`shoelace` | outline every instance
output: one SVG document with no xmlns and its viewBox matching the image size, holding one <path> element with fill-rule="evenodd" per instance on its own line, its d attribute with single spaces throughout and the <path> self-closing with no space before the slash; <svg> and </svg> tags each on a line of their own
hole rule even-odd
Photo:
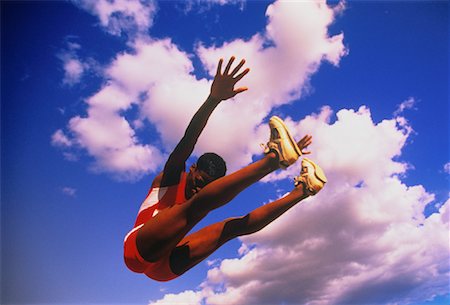
<svg viewBox="0 0 450 305">
<path fill-rule="evenodd" d="M 264 153 L 266 154 L 270 152 L 271 151 L 271 147 L 267 144 L 269 144 L 269 141 L 268 143 L 264 144 L 266 143 L 260 143 L 260 147 L 262 148 Z"/>
</svg>

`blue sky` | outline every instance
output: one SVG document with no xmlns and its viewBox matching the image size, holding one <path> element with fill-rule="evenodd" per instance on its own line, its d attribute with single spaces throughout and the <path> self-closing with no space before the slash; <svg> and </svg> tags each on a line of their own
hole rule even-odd
<svg viewBox="0 0 450 305">
<path fill-rule="evenodd" d="M 449 302 L 449 191 L 448 2 L 442 1 L 324 3 L 320 2 L 208 1 L 18 2 L 1 2 L 2 41 L 1 154 L 2 304 L 220 304 L 444 304 Z M 261 153 L 258 144 L 267 140 L 267 119 L 274 114 L 284 117 L 297 138 L 307 133 L 313 134 L 312 158 L 322 166 L 331 181 L 319 195 L 294 208 L 259 234 L 230 242 L 181 278 L 162 284 L 128 271 L 122 261 L 122 243 L 152 180 L 184 130 L 189 119 L 207 95 L 217 58 L 230 56 L 245 57 L 252 72 L 241 82 L 250 90 L 217 109 L 194 154 L 211 149 L 222 154 L 233 170 L 247 164 Z M 288 192 L 299 168 L 294 166 L 249 188 L 225 207 L 210 214 L 199 227 L 230 217 L 241 215 Z"/>
</svg>

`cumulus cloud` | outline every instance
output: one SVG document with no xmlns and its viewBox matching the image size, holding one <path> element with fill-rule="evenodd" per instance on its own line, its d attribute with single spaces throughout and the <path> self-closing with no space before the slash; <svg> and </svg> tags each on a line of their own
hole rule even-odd
<svg viewBox="0 0 450 305">
<path fill-rule="evenodd" d="M 344 174 L 349 184 L 354 185 L 377 180 L 382 175 L 402 174 L 408 169 L 408 164 L 397 162 L 394 158 L 400 155 L 401 149 L 412 130 L 411 126 L 398 123 L 398 118 L 383 121 L 376 124 L 372 121 L 370 110 L 363 105 L 356 111 L 352 109 L 342 109 L 336 113 L 336 123 L 329 124 L 333 111 L 325 105 L 319 113 L 308 115 L 305 119 L 297 123 L 287 118 L 286 123 L 296 137 L 301 137 L 294 131 L 302 131 L 307 134 L 313 134 L 313 144 L 309 147 L 321 161 L 324 167 L 332 167 L 339 170 L 341 180 Z M 291 169 L 285 172 L 275 173 L 264 180 L 268 181 L 283 179 L 294 174 L 296 169 Z M 376 167 L 368 173 L 366 169 L 377 163 L 382 153 L 386 164 L 382 167 Z M 391 132 L 398 129 L 400 132 Z"/>
<path fill-rule="evenodd" d="M 332 124 L 326 122 L 330 109 L 324 109 L 322 114 L 308 117 L 297 124 L 313 128 L 316 141 L 312 149 L 314 158 L 326 171 L 329 181 L 325 189 L 316 197 L 310 199 L 261 232 L 241 239 L 250 250 L 241 257 L 223 261 L 220 267 L 210 270 L 206 281 L 211 284 L 225 282 L 225 291 L 216 293 L 207 299 L 207 304 L 277 304 L 281 302 L 288 304 L 381 304 L 407 301 L 408 297 L 423 300 L 433 296 L 430 292 L 430 286 L 437 292 L 445 293 L 448 276 L 448 220 L 442 217 L 449 207 L 443 207 L 439 213 L 427 219 L 423 216 L 424 207 L 435 198 L 421 186 L 406 186 L 397 175 L 405 171 L 405 165 L 394 160 L 400 153 L 408 134 L 392 120 L 373 124 L 368 108 L 362 108 L 358 111 L 342 110 L 336 113 L 337 121 Z M 298 283 L 296 289 L 286 283 Z"/>
<path fill-rule="evenodd" d="M 75 197 L 76 195 L 76 189 L 71 187 L 66 187 L 68 186 L 61 188 L 62 193 L 70 197 Z"/>
<path fill-rule="evenodd" d="M 202 4 L 203 3 L 209 3 L 223 5 L 229 4 L 233 4 L 240 3 L 241 4 L 245 1 L 241 0 L 193 0 L 193 2 L 197 2 Z"/>
<path fill-rule="evenodd" d="M 150 302 L 149 305 L 201 305 L 204 297 L 202 292 L 196 292 L 188 290 L 187 291 L 177 294 L 166 294 L 163 299 L 154 302 Z"/>
<path fill-rule="evenodd" d="M 412 128 L 401 113 L 415 104 L 411 98 L 401 103 L 393 118 L 374 123 L 369 108 L 331 110 L 328 106 L 298 122 L 287 117 L 286 122 L 298 139 L 298 130 L 315 135 L 311 157 L 323 167 L 329 178 L 327 186 L 318 196 L 308 199 L 261 232 L 241 239 L 242 247 L 236 257 L 213 263 L 200 290 L 167 295 L 151 304 L 182 304 L 188 300 L 190 304 L 290 304 L 407 303 L 409 299 L 424 300 L 448 292 L 448 234 L 449 200 L 436 213 L 425 219 L 423 208 L 435 199 L 422 185 L 408 186 L 402 180 L 402 175 L 412 166 L 401 161 L 401 153 Z M 267 141 L 268 130 L 264 122 L 273 110 L 282 105 L 295 102 L 310 90 L 309 80 L 324 62 L 337 66 L 348 51 L 343 44 L 343 34 L 329 35 L 328 28 L 343 8 L 343 3 L 331 8 L 323 1 L 278 1 L 267 7 L 267 27 L 247 40 L 237 39 L 215 46 L 197 45 L 194 54 L 188 54 L 168 38 L 157 40 L 144 35 L 152 23 L 156 8 L 154 4 L 141 1 L 77 1 L 79 5 L 98 16 L 102 26 L 113 35 L 127 34 L 134 38 L 129 43 L 130 51 L 118 54 L 102 73 L 107 82 L 96 92 L 85 99 L 87 112 L 72 118 L 64 129 L 57 130 L 52 137 L 52 143 L 65 149 L 82 148 L 94 159 L 92 168 L 125 179 L 139 179 L 144 173 L 159 171 L 166 155 L 181 137 L 191 117 L 208 95 L 211 79 L 197 79 L 191 58 L 197 55 L 212 78 L 219 58 L 233 55 L 246 58 L 251 71 L 240 84 L 251 89 L 232 100 L 222 103 L 212 116 L 194 152 L 215 151 L 224 156 L 230 168 L 234 169 L 250 162 L 253 155 L 260 152 L 258 143 Z M 156 129 L 155 139 L 144 141 L 137 136 L 136 128 L 145 128 L 149 123 Z M 298 174 L 298 168 L 292 167 L 292 171 L 271 175 L 268 182 Z"/>
<path fill-rule="evenodd" d="M 76 116 L 69 121 L 69 128 L 73 134 L 77 144 L 88 151 L 88 153 L 96 159 L 93 169 L 100 172 L 109 172 L 121 179 L 128 179 L 133 180 L 138 179 L 148 172 L 155 171 L 162 161 L 161 153 L 154 146 L 140 143 L 134 130 L 120 112 L 129 109 L 136 101 L 118 85 L 112 82 L 106 85 L 96 94 L 87 99 L 86 103 L 89 105 L 87 116 Z"/>
<path fill-rule="evenodd" d="M 409 167 L 398 160 L 409 133 L 405 126 L 398 125 L 396 118 L 375 123 L 371 118 L 369 108 L 363 107 L 357 110 L 345 109 L 337 111 L 335 121 L 331 123 L 332 110 L 325 106 L 320 113 L 309 116 L 299 122 L 290 121 L 290 124 L 311 130 L 315 137 L 312 158 L 323 167 L 329 179 L 328 184 L 317 196 L 307 199 L 260 232 L 241 238 L 242 246 L 235 258 L 225 259 L 211 266 L 204 282 L 196 293 L 203 293 L 205 304 L 213 305 L 226 304 L 406 304 L 410 301 L 420 302 L 448 293 L 449 265 L 449 199 L 437 212 L 425 219 L 423 213 L 425 206 L 435 199 L 433 194 L 428 193 L 422 185 L 407 186 L 401 179 L 401 174 Z"/>
<path fill-rule="evenodd" d="M 61 129 L 59 129 L 52 135 L 51 139 L 51 143 L 55 146 L 68 147 L 72 146 L 72 142 L 64 133 Z"/>
<path fill-rule="evenodd" d="M 60 52 L 57 56 L 62 61 L 64 73 L 64 77 L 62 81 L 63 85 L 71 87 L 80 82 L 83 75 L 89 68 L 89 65 L 81 60 L 77 54 L 77 52 L 81 47 L 78 43 L 67 41 L 65 49 Z"/>
<path fill-rule="evenodd" d="M 239 103 L 228 102 L 222 105 L 220 111 L 214 114 L 198 146 L 200 150 L 215 150 L 226 158 L 231 164 L 230 168 L 235 169 L 251 161 L 251 155 L 261 152 L 257 143 L 265 142 L 268 137 L 267 127 L 263 124 L 261 132 L 261 125 L 272 110 L 281 105 L 290 103 L 302 97 L 309 87 L 309 79 L 318 69 L 325 60 L 337 66 L 341 57 L 346 55 L 347 51 L 343 44 L 343 34 L 329 36 L 327 30 L 329 25 L 333 22 L 336 12 L 322 2 L 288 2 L 278 1 L 268 7 L 266 14 L 269 19 L 265 31 L 261 33 L 257 33 L 247 41 L 237 39 L 219 46 L 206 47 L 199 44 L 197 53 L 205 66 L 212 76 L 215 70 L 217 58 L 227 58 L 235 54 L 246 58 L 251 71 L 242 82 L 251 89 L 238 97 Z M 235 141 L 236 136 L 242 139 L 252 139 L 252 141 L 241 141 L 232 146 L 227 144 Z M 221 142 L 213 141 L 220 134 Z M 233 126 L 227 123 L 234 121 Z"/>
<path fill-rule="evenodd" d="M 179 3 L 183 9 L 186 13 L 190 12 L 194 10 L 199 13 L 203 13 L 209 10 L 213 7 L 217 5 L 223 6 L 226 5 L 239 5 L 240 8 L 243 9 L 245 5 L 245 0 L 187 0 Z"/>
<path fill-rule="evenodd" d="M 79 82 L 83 73 L 85 69 L 83 64 L 77 59 L 72 58 L 68 58 L 64 63 L 65 77 L 64 75 L 63 83 L 69 85 L 73 85 Z"/>
<path fill-rule="evenodd" d="M 444 165 L 444 172 L 448 174 L 450 174 L 450 162 L 449 162 L 445 164 Z"/>
<path fill-rule="evenodd" d="M 78 37 L 69 35 L 70 36 L 65 37 L 65 45 L 63 49 L 56 55 L 62 63 L 62 68 L 64 72 L 64 76 L 62 80 L 62 85 L 69 87 L 73 87 L 81 82 L 85 76 L 93 73 L 97 75 L 100 69 L 99 65 L 97 61 L 91 57 L 84 57 L 79 53 L 82 53 L 82 48 L 80 44 L 75 41 L 79 38 Z"/>
<path fill-rule="evenodd" d="M 74 3 L 88 11 L 99 18 L 100 24 L 108 33 L 119 36 L 123 34 L 132 38 L 138 35 L 146 34 L 146 31 L 153 25 L 153 18 L 157 9 L 155 1 L 147 0 L 74 0 Z"/>
<path fill-rule="evenodd" d="M 135 179 L 150 171 L 158 170 L 163 156 L 172 149 L 179 140 L 192 116 L 206 98 L 212 79 L 198 79 L 194 74 L 192 55 L 183 51 L 169 39 L 158 40 L 141 36 L 129 43 L 132 51 L 119 54 L 104 71 L 104 77 L 109 81 L 101 90 L 86 100 L 88 108 L 86 117 L 78 116 L 71 119 L 68 126 L 69 132 L 74 136 L 73 141 L 86 150 L 95 160 L 96 169 Z M 250 162 L 253 155 L 261 152 L 259 143 L 267 141 L 268 131 L 263 122 L 274 108 L 298 100 L 307 89 L 309 79 L 325 60 L 336 66 L 347 51 L 343 44 L 343 34 L 329 36 L 327 30 L 340 9 L 327 7 L 325 1 L 313 2 L 279 2 L 270 5 L 267 10 L 268 23 L 264 31 L 257 33 L 247 41 L 238 39 L 216 46 L 197 45 L 196 52 L 206 69 L 213 77 L 219 57 L 226 58 L 235 55 L 246 58 L 252 70 L 240 84 L 251 87 L 249 91 L 237 97 L 238 101 L 225 101 L 212 116 L 193 153 L 199 155 L 206 151 L 215 151 L 225 158 L 231 171 Z M 161 137 L 150 144 L 143 144 L 136 135 L 134 128 L 141 128 L 144 122 L 152 123 Z M 123 114 L 134 106 L 139 114 L 131 119 Z M 297 35 L 286 34 L 286 30 Z M 119 5 L 117 1 L 111 3 Z"/>
<path fill-rule="evenodd" d="M 403 113 L 406 109 L 414 109 L 414 108 L 417 103 L 416 99 L 412 97 L 409 97 L 409 98 L 398 105 L 398 107 L 394 113 L 394 115 L 399 115 Z"/>
</svg>

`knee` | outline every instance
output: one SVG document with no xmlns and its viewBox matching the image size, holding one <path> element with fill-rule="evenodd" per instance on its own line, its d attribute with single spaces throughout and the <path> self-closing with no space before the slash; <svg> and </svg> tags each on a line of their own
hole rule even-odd
<svg viewBox="0 0 450 305">
<path fill-rule="evenodd" d="M 225 236 L 229 237 L 229 239 L 230 239 L 241 236 L 250 234 L 257 231 L 257 229 L 252 227 L 249 221 L 250 215 L 248 214 L 244 216 L 230 218 L 225 220 L 224 223 L 223 231 Z"/>
</svg>

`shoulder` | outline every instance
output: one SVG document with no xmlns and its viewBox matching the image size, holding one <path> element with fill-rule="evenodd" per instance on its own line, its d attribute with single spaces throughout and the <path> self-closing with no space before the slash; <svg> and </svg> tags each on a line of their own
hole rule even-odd
<svg viewBox="0 0 450 305">
<path fill-rule="evenodd" d="M 154 187 L 159 187 L 161 186 L 161 182 L 163 177 L 163 172 L 160 172 L 154 179 L 151 186 Z"/>
<path fill-rule="evenodd" d="M 164 187 L 173 186 L 179 184 L 184 178 L 187 174 L 184 170 L 174 175 L 168 175 L 167 173 L 163 172 L 159 173 L 154 179 L 152 183 L 152 187 Z"/>
</svg>

